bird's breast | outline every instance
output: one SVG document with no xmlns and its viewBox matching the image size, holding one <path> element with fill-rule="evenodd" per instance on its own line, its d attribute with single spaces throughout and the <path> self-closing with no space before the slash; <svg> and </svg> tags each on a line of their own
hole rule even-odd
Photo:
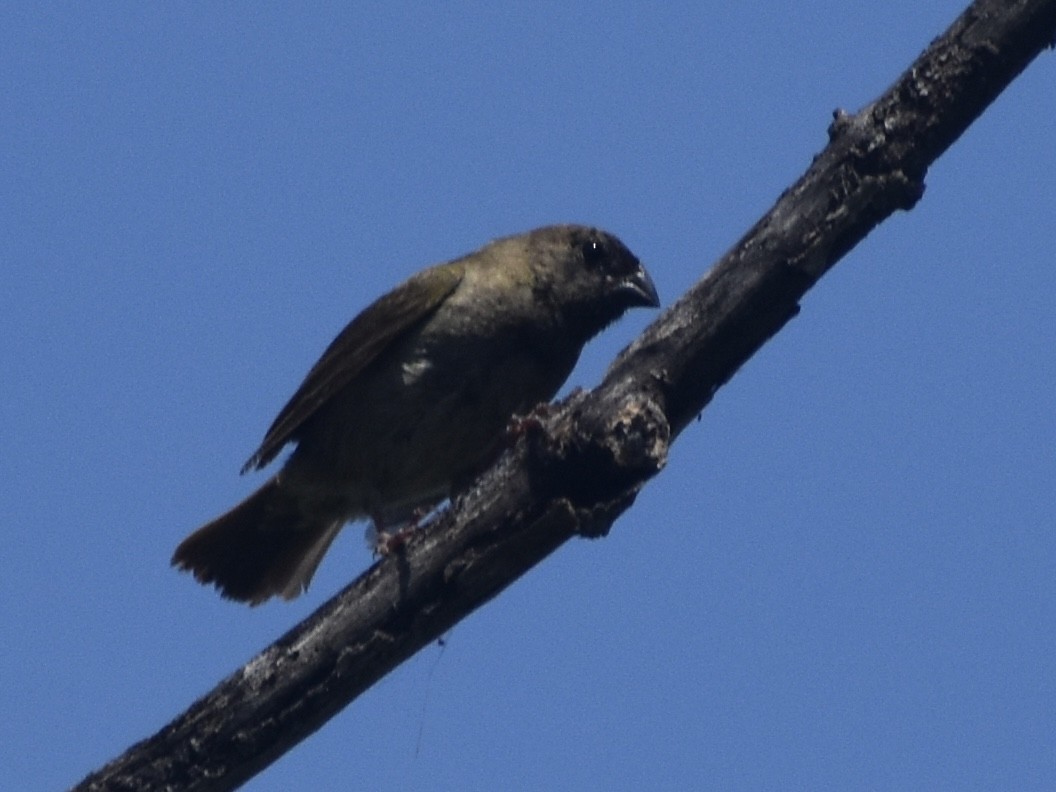
<svg viewBox="0 0 1056 792">
<path fill-rule="evenodd" d="M 402 518 L 418 507 L 436 502 L 449 495 L 453 484 L 476 473 L 498 450 L 511 417 L 551 398 L 574 366 L 578 350 L 567 348 L 559 339 L 528 325 L 511 321 L 481 334 L 465 331 L 457 321 L 424 326 L 345 388 L 305 428 L 288 466 L 292 476 L 303 466 L 298 478 L 342 489 L 361 512 Z"/>
</svg>

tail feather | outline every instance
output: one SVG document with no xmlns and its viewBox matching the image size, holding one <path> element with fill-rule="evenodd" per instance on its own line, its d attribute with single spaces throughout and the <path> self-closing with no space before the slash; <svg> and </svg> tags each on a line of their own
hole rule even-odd
<svg viewBox="0 0 1056 792">
<path fill-rule="evenodd" d="M 340 519 L 324 525 L 324 529 L 316 536 L 313 544 L 303 553 L 296 567 L 290 575 L 280 593 L 283 598 L 287 600 L 294 599 L 306 590 L 314 574 L 330 546 L 345 523 L 345 519 Z"/>
<path fill-rule="evenodd" d="M 304 591 L 327 550 L 348 517 L 338 511 L 306 512 L 300 498 L 273 479 L 231 510 L 191 534 L 176 548 L 171 564 L 182 570 L 190 571 L 200 583 L 213 583 L 223 596 L 256 605 L 276 595 L 290 600 Z"/>
</svg>

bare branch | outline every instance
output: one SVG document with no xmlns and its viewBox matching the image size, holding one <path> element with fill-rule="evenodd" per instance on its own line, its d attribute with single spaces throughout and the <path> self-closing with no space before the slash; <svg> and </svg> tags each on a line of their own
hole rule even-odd
<svg viewBox="0 0 1056 792">
<path fill-rule="evenodd" d="M 246 781 L 318 728 L 389 671 L 493 597 L 573 535 L 602 536 L 665 462 L 669 444 L 745 361 L 798 312 L 798 300 L 841 257 L 895 210 L 912 208 L 922 195 L 927 169 L 1056 35 L 1056 0 L 975 2 L 879 99 L 853 116 L 838 111 L 829 130 L 830 142 L 806 172 L 712 270 L 620 355 L 597 390 L 577 393 L 526 425 L 525 436 L 453 506 L 437 525 L 412 538 L 403 554 L 380 561 L 332 600 L 156 734 L 82 781 L 79 790 L 231 789 Z"/>
</svg>

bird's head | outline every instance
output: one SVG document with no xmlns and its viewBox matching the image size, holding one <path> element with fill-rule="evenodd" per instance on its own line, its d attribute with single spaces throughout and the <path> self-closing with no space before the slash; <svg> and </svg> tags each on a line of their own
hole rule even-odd
<svg viewBox="0 0 1056 792">
<path fill-rule="evenodd" d="M 540 228 L 525 235 L 524 240 L 535 274 L 539 300 L 551 302 L 560 312 L 566 324 L 584 334 L 586 340 L 620 317 L 627 309 L 635 307 L 658 307 L 659 299 L 651 278 L 637 257 L 615 236 L 596 228 L 577 225 L 560 225 Z"/>
</svg>

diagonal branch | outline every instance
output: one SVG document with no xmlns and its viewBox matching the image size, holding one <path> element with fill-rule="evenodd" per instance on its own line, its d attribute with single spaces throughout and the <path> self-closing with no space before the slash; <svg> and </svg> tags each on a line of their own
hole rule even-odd
<svg viewBox="0 0 1056 792">
<path fill-rule="evenodd" d="M 601 536 L 632 503 L 641 487 L 664 466 L 670 443 L 746 360 L 798 312 L 798 300 L 840 258 L 894 211 L 911 209 L 923 194 L 927 169 L 1056 35 L 1056 0 L 978 0 L 880 98 L 853 116 L 838 111 L 829 130 L 830 142 L 805 173 L 715 267 L 619 356 L 597 390 L 576 393 L 525 424 L 524 436 L 434 526 L 411 539 L 403 553 L 380 562 L 164 728 L 81 782 L 80 790 L 230 789 L 245 782 L 317 729 L 388 672 L 493 597 L 574 535 Z"/>
</svg>

